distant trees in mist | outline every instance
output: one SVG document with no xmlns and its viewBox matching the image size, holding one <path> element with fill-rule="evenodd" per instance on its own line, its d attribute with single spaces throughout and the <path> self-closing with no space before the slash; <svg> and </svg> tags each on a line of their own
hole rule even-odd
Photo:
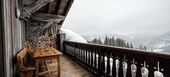
<svg viewBox="0 0 170 77">
<path fill-rule="evenodd" d="M 114 36 L 110 38 L 109 38 L 107 35 L 103 41 L 99 38 L 95 38 L 91 41 L 88 41 L 89 43 L 100 44 L 112 46 L 115 46 L 129 48 L 134 48 L 134 46 L 133 45 L 133 44 L 128 42 L 121 38 L 115 38 Z M 135 49 L 138 49 L 147 50 L 147 46 L 144 46 L 140 45 L 139 48 L 135 48 Z"/>
</svg>

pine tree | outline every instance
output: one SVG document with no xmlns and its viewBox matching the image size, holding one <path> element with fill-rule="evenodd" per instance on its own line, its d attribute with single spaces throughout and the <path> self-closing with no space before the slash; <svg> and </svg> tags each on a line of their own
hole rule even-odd
<svg viewBox="0 0 170 77">
<path fill-rule="evenodd" d="M 129 48 L 130 48 L 130 46 L 128 42 L 127 43 L 126 47 Z"/>
<path fill-rule="evenodd" d="M 115 44 L 115 40 L 114 35 L 111 40 L 112 40 L 112 46 L 113 46 L 117 45 Z"/>
<path fill-rule="evenodd" d="M 111 38 L 109 38 L 109 45 L 112 46 L 113 46 L 113 43 Z"/>
<path fill-rule="evenodd" d="M 142 49 L 143 50 L 142 44 L 141 46 L 140 44 L 139 49 Z"/>
<path fill-rule="evenodd" d="M 122 39 L 122 47 L 126 47 L 126 41 Z"/>
<path fill-rule="evenodd" d="M 108 37 L 106 36 L 104 41 L 104 45 L 108 45 Z"/>
<path fill-rule="evenodd" d="M 112 39 L 110 38 L 108 38 L 109 42 L 108 43 L 111 47 L 113 44 L 112 43 Z"/>
<path fill-rule="evenodd" d="M 130 45 L 130 48 L 133 48 L 132 42 Z"/>
<path fill-rule="evenodd" d="M 99 38 L 98 42 L 99 40 L 98 44 L 102 44 L 102 42 L 100 38 Z"/>
<path fill-rule="evenodd" d="M 144 49 L 145 50 L 147 50 L 147 46 L 145 44 Z"/>
<path fill-rule="evenodd" d="M 97 44 L 97 40 L 96 37 L 93 41 L 93 43 Z"/>
<path fill-rule="evenodd" d="M 117 46 L 121 47 L 122 45 L 121 44 L 121 40 L 122 39 L 118 38 L 116 40 L 116 46 Z"/>
</svg>

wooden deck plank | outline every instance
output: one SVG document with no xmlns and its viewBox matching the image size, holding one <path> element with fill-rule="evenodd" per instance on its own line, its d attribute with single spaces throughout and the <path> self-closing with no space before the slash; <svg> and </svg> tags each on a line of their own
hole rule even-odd
<svg viewBox="0 0 170 77">
<path fill-rule="evenodd" d="M 64 55 L 63 54 L 60 58 L 61 68 L 61 75 L 59 76 L 64 77 L 94 77 L 92 73 L 91 73 L 81 66 L 74 61 L 68 57 Z M 52 64 L 49 65 L 50 69 L 55 70 L 56 70 L 56 66 L 58 65 L 57 60 L 52 60 Z M 56 77 L 58 69 L 57 71 L 51 72 L 51 77 Z M 48 73 L 47 75 L 43 75 L 39 77 L 48 77 Z M 50 60 L 49 62 L 51 62 Z M 43 66 L 42 68 L 44 68 Z"/>
<path fill-rule="evenodd" d="M 91 73 L 84 68 L 79 65 L 74 61 L 68 57 L 63 55 L 61 58 L 61 77 L 95 77 L 91 74 L 93 73 Z"/>
</svg>

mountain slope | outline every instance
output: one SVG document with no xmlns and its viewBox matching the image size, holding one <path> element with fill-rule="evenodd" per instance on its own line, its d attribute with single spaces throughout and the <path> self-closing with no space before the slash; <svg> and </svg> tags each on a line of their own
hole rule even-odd
<svg viewBox="0 0 170 77">
<path fill-rule="evenodd" d="M 154 48 L 152 49 L 156 51 L 169 52 L 170 54 L 170 31 L 168 32 L 167 32 L 157 37 L 156 37 L 149 42 L 148 45 L 149 46 L 152 48 Z"/>
</svg>

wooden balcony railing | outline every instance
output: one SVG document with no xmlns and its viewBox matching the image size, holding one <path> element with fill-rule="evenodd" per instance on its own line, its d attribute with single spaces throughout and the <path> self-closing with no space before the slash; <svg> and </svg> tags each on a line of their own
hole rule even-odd
<svg viewBox="0 0 170 77">
<path fill-rule="evenodd" d="M 100 45 L 94 44 L 84 43 L 72 42 L 68 41 L 64 41 L 64 53 L 70 55 L 75 61 L 83 66 L 93 73 L 94 73 L 96 77 L 170 77 L 170 54 L 159 53 L 139 50 L 130 49 L 117 47 Z"/>
</svg>

